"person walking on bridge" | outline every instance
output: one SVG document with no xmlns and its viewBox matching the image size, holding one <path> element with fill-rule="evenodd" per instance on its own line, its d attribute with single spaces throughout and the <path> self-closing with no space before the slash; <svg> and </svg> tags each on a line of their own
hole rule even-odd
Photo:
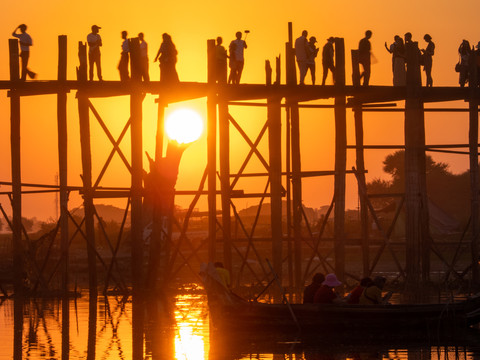
<svg viewBox="0 0 480 360">
<path fill-rule="evenodd" d="M 370 39 L 372 36 L 372 31 L 368 29 L 365 33 L 365 37 L 360 40 L 359 45 L 359 62 L 363 67 L 363 71 L 359 78 L 363 78 L 363 86 L 368 86 L 371 72 L 371 46 Z"/>
<path fill-rule="evenodd" d="M 22 64 L 21 78 L 22 82 L 26 80 L 27 75 L 32 79 L 36 78 L 36 73 L 28 69 L 28 64 L 30 52 L 30 48 L 33 44 L 32 39 L 26 31 L 27 27 L 25 24 L 21 24 L 12 32 L 12 36 L 18 38 L 20 43 L 20 56 Z M 20 30 L 20 34 L 17 33 L 17 30 Z"/>
<path fill-rule="evenodd" d="M 334 55 L 334 37 L 330 37 L 327 39 L 327 43 L 323 46 L 322 54 L 323 76 L 322 81 L 322 85 L 325 85 L 325 82 L 328 75 L 328 70 L 330 70 L 332 74 L 333 80 L 334 82 L 335 78 L 335 74 Z"/>
</svg>

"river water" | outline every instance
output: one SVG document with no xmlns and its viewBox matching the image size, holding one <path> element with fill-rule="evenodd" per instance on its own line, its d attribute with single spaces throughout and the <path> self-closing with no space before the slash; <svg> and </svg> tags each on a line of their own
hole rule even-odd
<svg viewBox="0 0 480 360">
<path fill-rule="evenodd" d="M 142 304 L 146 321 L 143 325 L 143 336 L 134 336 L 135 322 L 132 316 L 132 299 L 118 296 L 98 297 L 95 302 L 86 295 L 68 302 L 69 317 L 62 316 L 62 300 L 31 300 L 15 303 L 13 299 L 2 300 L 0 307 L 0 359 L 100 359 L 104 360 L 142 358 L 146 359 L 177 360 L 214 360 L 279 359 L 306 360 L 349 359 L 353 360 L 376 359 L 442 360 L 447 359 L 480 359 L 480 333 L 474 330 L 454 341 L 432 340 L 420 342 L 369 344 L 352 344 L 345 340 L 331 345 L 312 342 L 305 344 L 293 338 L 257 340 L 250 333 L 250 340 L 232 339 L 227 340 L 210 334 L 209 314 L 205 296 L 200 293 L 192 292 L 177 296 L 167 309 L 157 301 Z M 134 338 L 141 342 L 142 356 L 135 356 Z"/>
</svg>

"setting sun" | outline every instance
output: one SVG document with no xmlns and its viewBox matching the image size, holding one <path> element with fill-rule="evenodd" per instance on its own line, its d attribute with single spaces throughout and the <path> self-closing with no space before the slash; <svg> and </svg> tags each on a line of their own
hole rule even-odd
<svg viewBox="0 0 480 360">
<path fill-rule="evenodd" d="M 196 112 L 190 109 L 179 109 L 168 115 L 165 125 L 165 131 L 170 139 L 175 140 L 179 143 L 189 143 L 197 140 L 201 135 L 203 131 L 203 122 L 201 116 Z"/>
</svg>

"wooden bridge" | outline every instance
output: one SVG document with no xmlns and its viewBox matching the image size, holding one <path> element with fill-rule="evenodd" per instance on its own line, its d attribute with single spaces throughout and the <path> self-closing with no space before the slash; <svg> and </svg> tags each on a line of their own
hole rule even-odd
<svg viewBox="0 0 480 360">
<path fill-rule="evenodd" d="M 280 82 L 280 58 L 276 62 L 274 82 L 270 63 L 266 61 L 266 83 L 230 85 L 215 83 L 215 40 L 208 40 L 208 83 L 183 82 L 172 84 L 141 81 L 138 64 L 138 39 L 130 39 L 132 80 L 127 82 L 114 81 L 88 82 L 86 45 L 80 42 L 77 80 L 67 80 L 66 71 L 67 37 L 59 36 L 58 80 L 22 82 L 19 78 L 19 60 L 17 39 L 10 40 L 10 81 L 0 81 L 0 89 L 7 89 L 11 107 L 11 181 L 2 182 L 11 186 L 14 275 L 14 293 L 22 293 L 26 273 L 37 288 L 49 288 L 51 276 L 38 262 L 46 263 L 49 258 L 39 260 L 28 256 L 28 237 L 22 225 L 22 196 L 27 186 L 42 188 L 39 184 L 22 184 L 20 146 L 21 99 L 26 96 L 52 94 L 57 96 L 59 186 L 45 186 L 59 192 L 61 214 L 58 225 L 62 255 L 53 271 L 61 275 L 63 293 L 70 288 L 69 275 L 69 221 L 73 221 L 68 209 L 68 195 L 71 190 L 83 193 L 85 214 L 82 223 L 75 223 L 76 231 L 85 237 L 88 256 L 90 289 L 97 289 L 97 267 L 99 261 L 107 274 L 105 290 L 109 283 L 125 290 L 128 284 L 122 284 L 121 275 L 115 275 L 116 245 L 109 240 L 111 255 L 107 260 L 95 250 L 95 220 L 97 216 L 93 200 L 100 198 L 123 197 L 130 199 L 125 212 L 131 207 L 132 281 L 134 292 L 143 288 L 146 282 L 173 277 L 186 269 L 192 274 L 198 273 L 197 262 L 222 260 L 229 270 L 233 270 L 237 286 L 243 283 L 266 284 L 271 274 L 257 248 L 264 237 L 254 235 L 263 200 L 270 198 L 270 228 L 268 257 L 272 259 L 274 271 L 291 289 L 300 289 L 319 267 L 326 272 L 335 272 L 340 279 L 359 278 L 345 270 L 345 250 L 347 246 L 359 249 L 363 266 L 357 273 L 366 276 L 372 274 L 387 249 L 400 276 L 414 289 L 430 277 L 430 258 L 433 253 L 444 265 L 446 274 L 458 278 L 469 276 L 478 285 L 478 193 L 478 106 L 480 92 L 473 80 L 468 88 L 450 87 L 422 87 L 417 43 L 407 46 L 407 87 L 375 86 L 346 85 L 344 39 L 335 38 L 336 83 L 331 86 L 297 86 L 291 26 L 285 56 L 286 84 Z M 144 267 L 144 208 L 145 185 L 142 136 L 142 102 L 145 94 L 158 95 L 158 115 L 155 163 L 160 164 L 163 152 L 163 128 L 164 108 L 170 103 L 206 97 L 208 118 L 208 164 L 198 190 L 182 192 L 196 195 L 182 224 L 171 216 L 170 207 L 160 203 L 154 222 L 151 238 L 151 250 L 158 246 L 149 261 L 150 280 Z M 470 158 L 471 198 L 470 244 L 471 262 L 465 270 L 438 250 L 429 232 L 425 165 L 425 153 L 430 150 L 447 151 L 453 148 L 466 148 Z M 391 241 L 394 223 L 387 229 L 382 228 L 366 190 L 364 154 L 366 149 L 405 149 L 406 192 L 400 195 L 406 211 L 405 241 L 403 246 L 406 260 L 401 260 Z M 335 168 L 328 171 L 302 171 L 300 145 L 300 114 L 302 108 L 331 109 L 335 117 Z M 425 111 L 469 112 L 469 144 L 425 145 Z M 404 112 L 405 143 L 398 146 L 375 145 L 365 146 L 363 142 L 363 117 L 366 112 Z M 302 204 L 302 179 L 310 176 L 334 176 L 334 197 L 317 233 L 312 230 Z M 67 95 L 74 91 L 78 102 L 83 186 L 70 187 L 67 177 Z M 90 98 L 129 96 L 130 114 L 120 137 L 115 140 Z M 347 173 L 357 178 L 360 202 L 361 238 L 354 244 L 345 237 L 345 187 Z M 112 151 L 100 174 L 92 174 L 92 157 L 90 129 L 91 113 L 100 124 L 112 143 Z M 250 139 L 228 110 L 234 106 L 267 107 L 267 118 L 256 140 Z M 198 245 L 193 245 L 188 236 L 188 222 L 198 198 L 206 195 L 208 199 L 208 237 Z M 114 154 L 119 154 L 131 174 L 131 188 L 103 188 L 100 181 Z M 231 147 L 229 141 L 229 131 L 231 124 L 238 130 L 250 147 L 240 171 L 233 175 L 230 170 Z M 259 211 L 250 231 L 245 228 L 232 200 L 238 196 L 258 199 Z M 246 176 L 268 179 L 264 193 L 246 194 L 235 187 L 239 179 Z M 356 145 L 347 145 L 347 111 L 354 111 Z M 264 173 L 246 174 L 244 169 L 251 156 L 256 156 L 265 168 Z M 456 101 L 465 100 L 465 108 L 424 108 L 425 103 Z M 131 137 L 130 161 L 118 146 L 129 130 Z M 356 149 L 356 169 L 346 169 L 347 149 Z M 172 228 L 161 227 L 162 216 L 181 233 L 180 237 L 172 240 Z M 266 132 L 268 136 L 268 154 L 262 154 L 257 147 Z M 326 241 L 333 245 L 333 263 L 329 262 L 322 246 Z M 380 239 L 369 233 L 369 216 L 381 231 Z M 324 231 L 333 216 L 333 238 L 325 238 Z M 233 238 L 232 220 L 242 229 L 244 236 Z M 319 105 L 312 102 L 321 99 L 333 99 L 332 105 Z M 358 79 L 359 64 L 353 61 L 353 79 Z M 248 259 L 254 257 L 259 266 L 251 266 Z M 388 106 L 405 101 L 405 108 Z M 284 199 L 287 205 L 287 218 L 283 218 Z M 286 138 L 282 140 L 282 125 L 286 130 Z M 282 164 L 282 153 L 286 154 L 286 163 Z"/>
</svg>

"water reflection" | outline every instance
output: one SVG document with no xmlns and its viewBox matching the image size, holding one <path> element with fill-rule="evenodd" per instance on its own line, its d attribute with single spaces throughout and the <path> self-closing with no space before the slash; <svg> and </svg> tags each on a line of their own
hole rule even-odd
<svg viewBox="0 0 480 360">
<path fill-rule="evenodd" d="M 187 294 L 177 295 L 173 301 L 160 301 L 156 299 L 142 302 L 142 314 L 145 318 L 139 348 L 144 350 L 141 358 L 155 360 L 245 360 L 249 359 L 336 360 L 394 359 L 419 360 L 480 359 L 480 336 L 478 331 L 472 330 L 454 341 L 437 339 L 427 343 L 402 342 L 369 344 L 352 344 L 346 339 L 335 344 L 325 343 L 317 338 L 299 340 L 287 336 L 283 338 L 248 334 L 244 337 L 230 334 L 218 334 L 210 326 L 205 296 L 198 292 L 192 291 Z M 103 359 L 136 359 L 133 348 L 134 339 L 138 339 L 138 334 L 134 335 L 133 324 L 133 303 L 131 297 L 90 297 L 86 296 L 64 303 L 60 300 L 29 299 L 3 300 L 0 305 L 0 359 Z M 68 317 L 64 311 L 68 304 Z"/>
</svg>

